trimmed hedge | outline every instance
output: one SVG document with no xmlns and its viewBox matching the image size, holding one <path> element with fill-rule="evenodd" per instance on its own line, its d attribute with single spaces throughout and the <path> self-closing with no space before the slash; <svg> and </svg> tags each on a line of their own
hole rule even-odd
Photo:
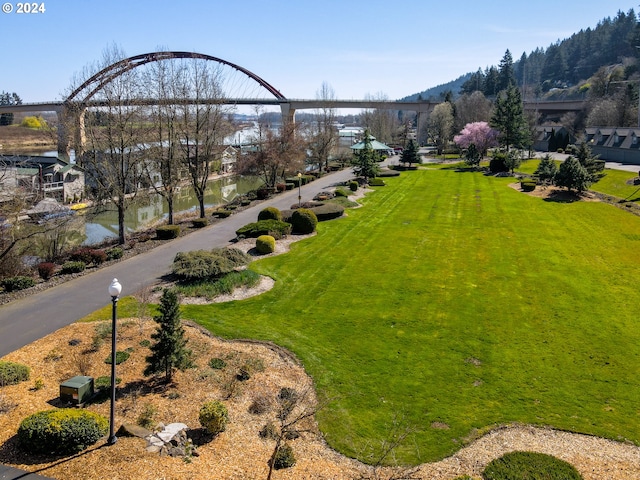
<svg viewBox="0 0 640 480">
<path fill-rule="evenodd" d="M 18 443 L 23 450 L 32 453 L 59 454 L 67 454 L 79 452 L 93 444 L 108 432 L 108 421 L 103 417 L 91 411 L 70 408 L 68 409 L 58 409 L 38 412 L 27 417 L 20 423 L 17 434 Z"/>
<path fill-rule="evenodd" d="M 213 401 L 203 404 L 199 413 L 199 422 L 209 433 L 215 435 L 224 431 L 225 431 L 229 418 L 227 409 L 225 405 L 218 401 Z"/>
<path fill-rule="evenodd" d="M 0 386 L 11 385 L 17 384 L 23 381 L 29 380 L 30 374 L 30 369 L 28 366 L 18 363 L 7 361 L 0 361 Z"/>
<path fill-rule="evenodd" d="M 576 469 L 570 464 L 553 456 L 536 452 L 515 451 L 506 454 L 499 458 L 493 460 L 487 465 L 482 473 L 483 480 L 582 480 L 582 477 Z"/>
<path fill-rule="evenodd" d="M 206 227 L 209 223 L 207 218 L 195 218 L 197 219 L 192 219 L 192 226 L 195 228 L 202 228 Z"/>
<path fill-rule="evenodd" d="M 341 217 L 344 213 L 345 207 L 337 203 L 327 203 L 320 206 L 309 208 L 316 216 L 318 222 L 329 220 Z"/>
<path fill-rule="evenodd" d="M 270 219 L 272 220 L 261 220 L 257 222 L 251 223 L 242 227 L 236 231 L 236 235 L 240 238 L 256 238 L 262 235 L 270 235 L 276 238 L 281 238 L 291 233 L 292 225 L 286 222 Z"/>
<path fill-rule="evenodd" d="M 274 252 L 275 248 L 276 242 L 273 236 L 267 235 L 260 235 L 256 240 L 256 250 L 261 254 L 269 254 Z"/>
<path fill-rule="evenodd" d="M 122 258 L 124 254 L 124 251 L 122 247 L 113 247 L 105 251 L 108 262 L 109 261 Z"/>
<path fill-rule="evenodd" d="M 315 231 L 318 221 L 317 217 L 312 210 L 305 208 L 296 209 L 292 214 L 291 219 L 291 224 L 293 233 L 302 234 L 309 234 Z"/>
<path fill-rule="evenodd" d="M 521 189 L 524 191 L 529 192 L 535 190 L 536 186 L 537 186 L 537 182 L 534 180 L 528 179 L 530 180 L 525 180 L 521 181 Z"/>
<path fill-rule="evenodd" d="M 270 206 L 263 209 L 259 212 L 258 217 L 258 221 L 265 220 L 273 220 L 282 221 L 282 216 L 280 211 L 278 208 Z"/>
<path fill-rule="evenodd" d="M 66 274 L 79 273 L 85 270 L 86 266 L 85 262 L 79 261 L 67 261 L 62 265 L 61 270 L 61 274 Z"/>
<path fill-rule="evenodd" d="M 157 238 L 161 240 L 167 240 L 174 239 L 178 237 L 180 233 L 180 225 L 165 225 L 157 228 L 156 233 Z"/>
<path fill-rule="evenodd" d="M 400 171 L 392 170 L 381 170 L 383 171 L 379 172 L 378 177 L 396 177 L 401 175 Z M 417 169 L 417 167 L 414 168 Z"/>
<path fill-rule="evenodd" d="M 16 276 L 14 277 L 10 277 L 2 280 L 1 283 L 2 286 L 6 292 L 12 292 L 22 290 L 31 287 L 35 285 L 35 281 L 32 277 L 24 276 Z"/>
<path fill-rule="evenodd" d="M 368 184 L 373 187 L 376 186 L 386 186 L 386 185 L 383 179 L 379 177 L 375 177 L 370 179 L 369 178 Z"/>
</svg>

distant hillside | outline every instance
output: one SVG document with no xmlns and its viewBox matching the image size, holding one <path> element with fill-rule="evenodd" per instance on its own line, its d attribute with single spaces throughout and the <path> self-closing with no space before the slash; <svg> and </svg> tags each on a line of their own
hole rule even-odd
<svg viewBox="0 0 640 480">
<path fill-rule="evenodd" d="M 433 87 L 421 92 L 399 99 L 401 101 L 415 101 L 419 99 L 426 100 L 441 100 L 441 95 L 444 95 L 448 91 L 452 91 L 457 97 L 457 94 L 460 90 L 462 86 L 467 80 L 471 78 L 472 73 L 468 73 L 450 82 Z"/>
<path fill-rule="evenodd" d="M 586 82 L 603 67 L 608 70 L 609 82 L 616 83 L 635 81 L 639 71 L 637 64 L 638 52 L 636 45 L 640 45 L 640 29 L 636 13 L 631 8 L 627 14 L 619 10 L 614 19 L 608 17 L 600 21 L 596 27 L 583 29 L 564 40 L 555 42 L 545 49 L 538 47 L 529 54 L 523 53 L 520 58 L 508 66 L 518 86 L 526 85 L 528 91 L 536 95 L 542 96 L 555 90 L 569 90 Z M 487 97 L 497 94 L 497 78 L 504 67 L 504 57 L 499 67 L 492 66 L 466 74 L 453 81 L 407 96 L 401 100 L 415 100 L 419 98 L 426 100 L 440 100 L 441 95 L 448 91 L 452 92 L 454 98 L 463 93 L 470 93 L 474 90 L 481 90 Z M 511 54 L 507 48 L 505 53 L 511 62 Z"/>
</svg>

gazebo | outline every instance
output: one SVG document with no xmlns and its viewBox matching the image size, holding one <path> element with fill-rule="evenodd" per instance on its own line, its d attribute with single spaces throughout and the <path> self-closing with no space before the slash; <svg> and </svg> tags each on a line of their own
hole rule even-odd
<svg viewBox="0 0 640 480">
<path fill-rule="evenodd" d="M 370 143 L 372 149 L 377 152 L 386 154 L 393 155 L 393 149 L 387 145 L 376 140 L 372 136 Z M 365 144 L 364 140 L 351 146 L 350 148 L 355 151 L 364 149 Z"/>
</svg>

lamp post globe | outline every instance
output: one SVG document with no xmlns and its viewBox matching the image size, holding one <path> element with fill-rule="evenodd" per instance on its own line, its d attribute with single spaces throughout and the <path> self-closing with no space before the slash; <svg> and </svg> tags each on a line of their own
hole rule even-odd
<svg viewBox="0 0 640 480">
<path fill-rule="evenodd" d="M 297 175 L 298 179 L 299 193 L 298 197 L 299 203 L 299 207 L 301 207 L 301 191 L 302 175 L 299 171 Z"/>
<path fill-rule="evenodd" d="M 114 428 L 115 416 L 115 397 L 116 391 L 115 387 L 116 379 L 116 330 L 117 308 L 117 302 L 122 289 L 121 285 L 115 277 L 107 290 L 112 300 L 112 338 L 111 361 L 111 384 L 110 411 L 109 436 L 107 442 L 110 446 L 116 443 L 117 439 Z"/>
</svg>

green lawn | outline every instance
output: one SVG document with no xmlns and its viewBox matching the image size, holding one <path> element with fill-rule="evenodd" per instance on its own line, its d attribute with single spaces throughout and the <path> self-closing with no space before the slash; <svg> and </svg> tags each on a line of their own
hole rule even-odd
<svg viewBox="0 0 640 480">
<path fill-rule="evenodd" d="M 507 187 L 512 180 L 440 167 L 403 173 L 363 199 L 364 207 L 349 211 L 347 217 L 318 225 L 319 235 L 293 245 L 291 253 L 254 262 L 250 268 L 277 279 L 275 289 L 256 298 L 224 304 L 183 306 L 183 317 L 196 320 L 221 337 L 269 339 L 295 352 L 311 374 L 321 397 L 332 400 L 317 416 L 328 443 L 347 455 L 365 459 L 379 449 L 396 424 L 416 430 L 397 451 L 400 462 L 417 463 L 444 458 L 493 425 L 515 422 L 542 425 L 640 443 L 640 330 L 637 326 L 640 295 L 636 279 L 640 241 L 640 218 L 607 204 L 591 202 L 557 203 L 537 199 Z"/>
</svg>

